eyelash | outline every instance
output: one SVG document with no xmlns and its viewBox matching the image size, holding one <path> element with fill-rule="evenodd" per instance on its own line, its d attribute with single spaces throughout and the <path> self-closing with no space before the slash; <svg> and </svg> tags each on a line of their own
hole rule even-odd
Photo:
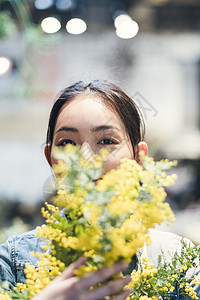
<svg viewBox="0 0 200 300">
<path fill-rule="evenodd" d="M 103 143 L 105 145 L 117 144 L 118 143 L 112 140 L 107 138 L 107 139 L 104 139 L 97 144 L 103 144 L 101 143 L 102 141 L 106 141 L 106 140 L 110 142 L 105 144 Z M 111 143 L 110 143 L 111 142 Z"/>
<path fill-rule="evenodd" d="M 61 141 L 58 145 L 58 146 L 65 147 L 67 143 L 68 144 L 71 144 L 75 146 L 77 144 L 71 140 L 65 140 Z"/>
<path fill-rule="evenodd" d="M 107 140 L 106 138 L 97 143 L 98 144 L 108 145 L 117 144 L 117 142 L 107 138 Z M 64 140 L 62 141 L 57 145 L 63 147 L 67 145 L 65 144 L 71 144 L 75 146 L 77 144 L 71 140 Z M 105 140 L 106 141 L 109 141 L 109 143 L 105 143 Z M 104 143 L 102 143 L 103 141 L 104 141 Z"/>
</svg>

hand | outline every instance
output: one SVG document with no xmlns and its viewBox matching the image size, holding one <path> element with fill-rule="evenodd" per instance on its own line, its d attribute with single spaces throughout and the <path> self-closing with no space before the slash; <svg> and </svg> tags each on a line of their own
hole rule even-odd
<svg viewBox="0 0 200 300">
<path fill-rule="evenodd" d="M 117 264 L 113 266 L 104 268 L 92 273 L 90 273 L 81 278 L 75 277 L 74 272 L 77 269 L 86 262 L 86 257 L 82 257 L 74 263 L 69 266 L 63 273 L 52 281 L 48 286 L 32 299 L 33 300 L 84 300 L 95 300 L 104 298 L 106 296 L 110 296 L 114 294 L 119 292 L 123 287 L 129 283 L 131 279 L 130 276 L 111 281 L 101 287 L 90 290 L 89 288 L 99 283 L 104 281 L 109 278 L 113 275 L 124 270 L 129 266 L 126 264 Z M 113 297 L 112 299 L 119 300 L 123 300 L 127 298 L 130 293 L 130 289 L 121 291 L 118 295 Z"/>
</svg>

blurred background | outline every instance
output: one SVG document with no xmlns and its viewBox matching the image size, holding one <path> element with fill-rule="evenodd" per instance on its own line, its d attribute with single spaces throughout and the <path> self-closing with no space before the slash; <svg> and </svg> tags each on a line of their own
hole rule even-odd
<svg viewBox="0 0 200 300">
<path fill-rule="evenodd" d="M 112 81 L 120 86 L 135 100 L 143 115 L 146 126 L 146 140 L 149 145 L 149 154 L 158 159 L 164 158 L 178 159 L 178 167 L 172 171 L 179 175 L 175 185 L 168 190 L 168 200 L 176 216 L 176 222 L 169 227 L 162 226 L 161 230 L 169 230 L 192 239 L 195 243 L 200 244 L 200 69 L 200 0 L 194 0 L 8 0 L 0 0 L 0 230 L 0 242 L 9 235 L 16 234 L 34 227 L 42 222 L 40 209 L 48 192 L 47 187 L 52 175 L 43 153 L 49 113 L 56 96 L 60 90 L 78 80 L 105 79 Z"/>
</svg>

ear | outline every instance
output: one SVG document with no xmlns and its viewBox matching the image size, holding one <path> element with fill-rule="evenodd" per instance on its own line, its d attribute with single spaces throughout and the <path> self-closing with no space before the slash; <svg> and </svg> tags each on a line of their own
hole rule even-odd
<svg viewBox="0 0 200 300">
<path fill-rule="evenodd" d="M 52 166 L 51 157 L 51 150 L 50 145 L 45 145 L 44 152 L 46 158 L 50 166 Z"/>
<path fill-rule="evenodd" d="M 139 155 L 142 150 L 145 154 L 146 155 L 147 155 L 148 147 L 147 143 L 143 141 L 142 141 L 138 143 L 135 156 L 135 160 L 139 163 L 138 164 L 142 165 L 142 161 L 140 159 Z"/>
</svg>

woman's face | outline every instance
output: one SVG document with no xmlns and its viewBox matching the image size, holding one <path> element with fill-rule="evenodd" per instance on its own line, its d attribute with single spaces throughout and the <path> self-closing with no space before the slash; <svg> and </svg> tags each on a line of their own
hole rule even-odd
<svg viewBox="0 0 200 300">
<path fill-rule="evenodd" d="M 120 160 L 125 157 L 133 159 L 133 151 L 131 143 L 124 127 L 118 115 L 106 106 L 99 97 L 92 93 L 86 93 L 86 94 L 76 97 L 68 103 L 63 106 L 57 120 L 55 127 L 52 146 L 50 154 L 50 157 L 46 157 L 51 165 L 56 164 L 57 160 L 54 156 L 54 150 L 58 147 L 63 147 L 69 143 L 73 145 L 80 145 L 83 157 L 91 159 L 94 154 L 98 154 L 103 147 L 109 147 L 110 152 L 104 164 L 104 173 L 108 172 L 109 170 L 114 169 L 120 164 Z"/>
</svg>

